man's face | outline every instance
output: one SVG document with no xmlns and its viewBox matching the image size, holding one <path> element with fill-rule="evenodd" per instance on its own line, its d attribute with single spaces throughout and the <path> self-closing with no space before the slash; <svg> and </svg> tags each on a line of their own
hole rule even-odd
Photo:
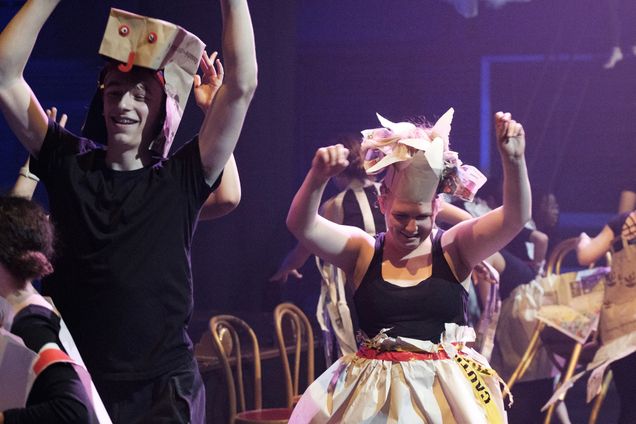
<svg viewBox="0 0 636 424">
<path fill-rule="evenodd" d="M 162 86 L 151 71 L 139 68 L 134 68 L 129 72 L 124 72 L 114 69 L 107 73 L 104 82 L 104 116 L 107 132 L 109 145 L 122 145 L 132 148 L 138 148 L 142 143 L 146 144 L 156 137 L 162 125 L 164 99 L 165 95 Z"/>
</svg>

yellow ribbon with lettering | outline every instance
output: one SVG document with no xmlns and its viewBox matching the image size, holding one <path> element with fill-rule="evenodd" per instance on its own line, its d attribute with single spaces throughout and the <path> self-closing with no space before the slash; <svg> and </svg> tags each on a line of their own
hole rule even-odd
<svg viewBox="0 0 636 424">
<path fill-rule="evenodd" d="M 503 424 L 504 422 L 498 407 L 491 395 L 490 391 L 484 381 L 482 377 L 494 377 L 500 380 L 494 370 L 483 366 L 469 358 L 457 355 L 453 358 L 460 366 L 467 378 L 470 382 L 475 396 L 482 406 L 487 416 L 487 422 L 490 424 Z"/>
</svg>

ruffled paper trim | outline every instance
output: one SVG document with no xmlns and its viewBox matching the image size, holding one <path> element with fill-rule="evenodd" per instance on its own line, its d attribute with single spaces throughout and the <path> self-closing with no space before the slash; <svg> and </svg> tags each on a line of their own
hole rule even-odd
<svg viewBox="0 0 636 424">
<path fill-rule="evenodd" d="M 394 350 L 398 350 L 414 352 L 425 352 L 434 353 L 438 352 L 440 346 L 445 346 L 448 344 L 459 343 L 463 344 L 475 341 L 476 334 L 473 328 L 468 326 L 461 326 L 455 323 L 445 323 L 445 330 L 440 337 L 441 343 L 434 343 L 428 340 L 424 340 L 404 337 L 392 337 L 386 334 L 391 328 L 382 328 L 379 333 L 370 339 L 361 333 L 358 336 L 360 343 L 368 348 L 387 351 Z M 456 350 L 452 347 L 451 353 Z"/>
</svg>

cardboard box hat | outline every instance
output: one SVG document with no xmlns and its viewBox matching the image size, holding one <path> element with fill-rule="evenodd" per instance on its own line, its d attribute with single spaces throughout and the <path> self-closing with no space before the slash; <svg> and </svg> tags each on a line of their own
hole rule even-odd
<svg viewBox="0 0 636 424">
<path fill-rule="evenodd" d="M 156 70 L 162 70 L 165 82 L 164 89 L 167 96 L 166 103 L 166 117 L 162 131 L 158 139 L 154 140 L 150 148 L 161 156 L 166 157 L 182 117 L 193 82 L 205 45 L 199 38 L 181 27 L 165 21 L 151 18 L 112 8 L 108 19 L 106 28 L 99 51 L 100 55 L 122 62 L 117 69 L 123 72 L 128 72 L 135 66 Z"/>
<path fill-rule="evenodd" d="M 410 202 L 431 202 L 440 191 L 470 201 L 478 189 L 485 183 L 486 179 L 476 168 L 461 163 L 456 152 L 449 151 L 449 137 L 454 111 L 451 107 L 430 129 L 419 127 L 410 122 L 393 122 L 377 114 L 382 127 L 362 131 L 363 138 L 362 147 L 366 154 L 364 166 L 368 175 L 376 175 L 385 171 L 384 184 L 395 197 Z"/>
</svg>

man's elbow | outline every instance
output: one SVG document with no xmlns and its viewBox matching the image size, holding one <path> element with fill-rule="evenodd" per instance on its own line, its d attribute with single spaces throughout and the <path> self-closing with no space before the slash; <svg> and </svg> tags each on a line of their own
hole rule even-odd
<svg viewBox="0 0 636 424">
<path fill-rule="evenodd" d="M 214 198 L 214 201 L 206 203 L 201 211 L 200 220 L 204 221 L 216 219 L 227 215 L 236 209 L 240 203 L 241 197 L 241 193 L 233 193 L 230 195 L 226 195 L 226 196 Z"/>
<path fill-rule="evenodd" d="M 242 99 L 248 102 L 251 101 L 256 91 L 258 84 L 258 80 L 256 72 L 252 74 L 239 76 L 233 82 L 227 81 L 226 84 L 228 90 L 232 93 L 233 97 Z"/>
<path fill-rule="evenodd" d="M 253 71 L 247 74 L 249 75 L 241 79 L 240 85 L 243 91 L 246 95 L 253 96 L 255 92 L 258 85 L 258 74 L 256 64 Z"/>
<path fill-rule="evenodd" d="M 243 99 L 249 102 L 253 99 L 258 84 L 256 78 L 252 81 L 247 81 L 237 84 L 237 94 Z"/>
<path fill-rule="evenodd" d="M 234 211 L 238 205 L 238 202 L 234 203 L 235 202 L 223 202 L 216 207 L 213 213 L 212 212 L 209 216 L 204 214 L 202 218 L 204 220 L 214 219 L 222 217 L 227 215 Z"/>
<path fill-rule="evenodd" d="M 227 214 L 233 211 L 237 208 L 240 203 L 241 199 L 241 194 L 239 191 L 238 193 L 234 193 L 223 200 L 221 207 L 225 213 L 226 214 Z"/>
</svg>

